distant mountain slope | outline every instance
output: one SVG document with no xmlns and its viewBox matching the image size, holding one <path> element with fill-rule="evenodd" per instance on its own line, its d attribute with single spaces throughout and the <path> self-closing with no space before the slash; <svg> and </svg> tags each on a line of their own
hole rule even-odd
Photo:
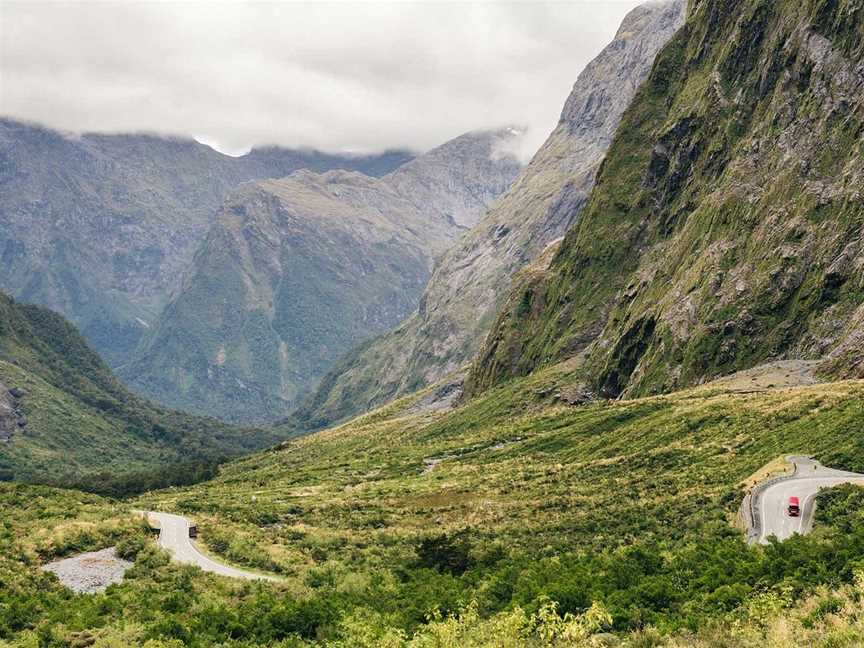
<svg viewBox="0 0 864 648">
<path fill-rule="evenodd" d="M 214 458 L 263 447 L 278 440 L 274 431 L 231 428 L 213 419 L 204 419 L 168 412 L 134 396 L 119 383 L 104 363 L 72 325 L 55 313 L 41 307 L 20 305 L 0 292 L 0 477 L 21 479 L 53 479 L 99 472 L 119 473 L 152 468 L 178 462 Z"/>
<path fill-rule="evenodd" d="M 412 157 L 402 151 L 362 157 L 330 155 L 314 151 L 271 148 L 257 149 L 239 159 L 226 156 L 192 140 L 141 135 L 66 135 L 33 125 L 0 119 L 0 268 L 0 287 L 21 300 L 46 305 L 69 317 L 113 367 L 122 363 L 163 307 L 228 191 L 242 181 L 283 176 L 303 167 L 319 171 L 342 168 L 383 175 Z"/>
<path fill-rule="evenodd" d="M 320 427 L 370 408 L 439 379 L 468 362 L 479 347 L 517 270 L 536 258 L 550 242 L 562 236 L 575 221 L 590 192 L 596 172 L 625 108 L 650 70 L 655 55 L 683 22 L 686 2 L 649 3 L 632 11 L 623 21 L 613 41 L 581 72 L 563 109 L 558 126 L 507 193 L 490 210 L 480 223 L 447 252 L 438 264 L 416 312 L 392 332 L 345 357 L 297 414 L 302 426 Z"/>
<path fill-rule="evenodd" d="M 142 393 L 171 406 L 235 421 L 263 421 L 285 416 L 342 354 L 369 338 L 388 330 L 415 308 L 436 259 L 516 177 L 521 165 L 505 151 L 519 134 L 506 130 L 465 134 L 421 156 L 378 180 L 355 172 L 334 171 L 323 174 L 302 171 L 285 178 L 245 184 L 233 192 L 220 211 L 181 288 L 136 351 L 134 360 L 122 369 L 122 379 Z"/>
<path fill-rule="evenodd" d="M 864 376 L 861 342 L 864 337 L 864 17 L 860 2 L 807 0 L 800 2 L 697 2 L 686 26 L 661 53 L 649 78 L 625 115 L 581 219 L 568 233 L 547 277 L 515 293 L 501 315 L 471 376 L 476 391 L 559 358 L 581 356 L 586 385 L 598 395 L 613 397 L 665 391 L 775 359 L 817 359 L 828 356 L 819 371 L 838 376 Z"/>
</svg>

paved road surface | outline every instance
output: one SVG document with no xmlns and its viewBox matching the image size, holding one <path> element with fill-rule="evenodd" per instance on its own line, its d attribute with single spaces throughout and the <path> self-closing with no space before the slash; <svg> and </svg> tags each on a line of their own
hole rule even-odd
<svg viewBox="0 0 864 648">
<path fill-rule="evenodd" d="M 276 577 L 258 574 L 231 567 L 215 561 L 201 553 L 189 537 L 189 523 L 187 519 L 179 515 L 157 512 L 148 512 L 149 519 L 158 521 L 160 528 L 159 545 L 170 552 L 174 560 L 181 563 L 196 565 L 204 571 L 235 578 L 258 580 L 279 580 Z"/>
<path fill-rule="evenodd" d="M 795 456 L 788 459 L 797 466 L 795 475 L 787 479 L 768 486 L 761 494 L 758 505 L 762 522 L 761 534 L 757 540 L 764 544 L 772 534 L 780 540 L 785 540 L 795 533 L 806 534 L 812 526 L 815 501 L 815 497 L 820 489 L 848 483 L 864 484 L 864 475 L 825 467 L 810 458 Z M 799 517 L 790 517 L 787 511 L 788 501 L 791 496 L 798 496 L 802 513 Z"/>
</svg>

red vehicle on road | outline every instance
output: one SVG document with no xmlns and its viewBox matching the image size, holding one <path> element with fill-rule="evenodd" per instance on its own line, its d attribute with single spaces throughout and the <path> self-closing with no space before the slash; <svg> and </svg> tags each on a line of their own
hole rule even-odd
<svg viewBox="0 0 864 648">
<path fill-rule="evenodd" d="M 799 501 L 798 497 L 793 496 L 789 498 L 788 509 L 788 515 L 792 517 L 798 517 L 800 514 L 800 508 Z"/>
</svg>

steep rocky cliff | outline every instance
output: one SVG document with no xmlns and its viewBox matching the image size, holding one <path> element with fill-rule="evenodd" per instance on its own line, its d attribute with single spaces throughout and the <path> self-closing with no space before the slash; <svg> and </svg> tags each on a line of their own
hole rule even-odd
<svg viewBox="0 0 864 648">
<path fill-rule="evenodd" d="M 694 3 L 686 25 L 658 57 L 652 73 L 628 109 L 599 174 L 590 202 L 566 237 L 547 277 L 521 288 L 501 314 L 471 375 L 471 389 L 477 390 L 563 357 L 581 357 L 581 373 L 594 394 L 611 397 L 664 391 L 778 358 L 825 359 L 820 371 L 836 376 L 861 376 L 864 327 L 864 9 L 860 1 L 705 1 Z"/>
<path fill-rule="evenodd" d="M 315 395 L 297 412 L 303 426 L 318 427 L 367 409 L 439 379 L 468 362 L 475 353 L 492 323 L 514 273 L 536 257 L 550 242 L 562 236 L 575 221 L 590 192 L 598 168 L 625 109 L 650 70 L 655 55 L 683 22 L 686 2 L 679 1 L 647 4 L 628 13 L 612 42 L 580 74 L 565 105 L 557 127 L 507 193 L 489 210 L 480 223 L 447 252 L 438 264 L 421 301 L 419 310 L 392 332 L 349 355 L 328 375 Z"/>
<path fill-rule="evenodd" d="M 227 192 L 242 181 L 284 176 L 302 167 L 322 171 L 338 167 L 385 174 L 411 157 L 398 152 L 366 157 L 349 157 L 269 147 L 236 159 L 190 140 L 139 135 L 67 135 L 36 126 L 0 119 L 0 268 L 0 287 L 23 301 L 46 305 L 67 315 L 113 366 L 122 363 L 158 314 L 189 262 Z"/>
<path fill-rule="evenodd" d="M 134 361 L 122 369 L 123 378 L 141 392 L 169 405 L 233 420 L 266 420 L 285 415 L 341 355 L 370 337 L 390 329 L 415 308 L 436 259 L 467 226 L 474 223 L 490 201 L 507 188 L 520 169 L 518 161 L 503 152 L 518 135 L 511 130 L 465 134 L 412 161 L 378 180 L 355 172 L 334 171 L 322 174 L 301 171 L 283 179 L 244 184 L 225 202 L 178 294 L 137 350 Z"/>
</svg>

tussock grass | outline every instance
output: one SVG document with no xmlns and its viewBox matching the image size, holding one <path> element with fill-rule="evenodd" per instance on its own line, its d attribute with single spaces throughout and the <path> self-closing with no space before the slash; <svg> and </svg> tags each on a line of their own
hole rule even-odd
<svg viewBox="0 0 864 648">
<path fill-rule="evenodd" d="M 232 638 L 242 646 L 360 645 L 505 646 L 647 645 L 750 646 L 768 638 L 777 646 L 797 646 L 776 638 L 777 627 L 806 627 L 805 637 L 830 637 L 837 626 L 855 637 L 861 620 L 841 613 L 857 595 L 855 573 L 864 566 L 864 524 L 856 491 L 826 499 L 812 536 L 765 547 L 748 547 L 732 523 L 747 484 L 790 453 L 813 454 L 828 465 L 860 470 L 864 465 L 864 383 L 851 381 L 745 394 L 706 388 L 631 401 L 601 402 L 579 407 L 562 406 L 551 395 L 570 381 L 569 367 L 555 367 L 491 391 L 453 411 L 410 415 L 410 398 L 341 426 L 221 466 L 217 479 L 189 487 L 153 492 L 132 503 L 133 508 L 174 510 L 195 517 L 206 550 L 230 562 L 283 575 L 281 583 L 238 583 L 174 565 L 146 542 L 130 578 L 92 603 L 70 597 L 36 569 L 43 555 L 96 548 L 107 542 L 144 533 L 115 503 L 88 495 L 46 489 L 30 502 L 27 487 L 17 486 L 5 505 L 16 521 L 5 526 L 3 579 L 16 591 L 13 604 L 0 609 L 0 638 L 26 644 L 42 626 L 57 641 L 31 645 L 66 645 L 75 632 L 107 641 L 136 628 L 124 646 L 178 640 L 194 646 L 224 646 Z M 845 603 L 829 603 L 819 618 L 798 614 L 830 594 Z M 738 623 L 736 633 L 717 633 Z"/>
</svg>

